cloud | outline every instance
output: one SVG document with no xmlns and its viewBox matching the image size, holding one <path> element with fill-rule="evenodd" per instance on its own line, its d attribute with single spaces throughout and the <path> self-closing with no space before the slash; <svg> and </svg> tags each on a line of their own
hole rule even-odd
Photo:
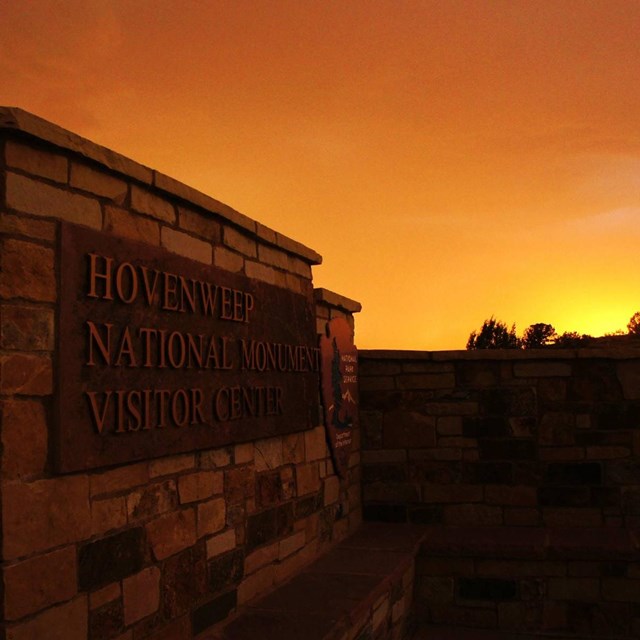
<svg viewBox="0 0 640 640">
<path fill-rule="evenodd" d="M 640 207 L 624 207 L 606 211 L 590 216 L 578 219 L 565 221 L 564 225 L 567 230 L 576 233 L 587 235 L 640 235 Z"/>
</svg>

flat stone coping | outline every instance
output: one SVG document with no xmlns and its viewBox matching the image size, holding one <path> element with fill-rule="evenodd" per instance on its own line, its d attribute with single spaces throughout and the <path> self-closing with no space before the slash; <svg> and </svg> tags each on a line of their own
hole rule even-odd
<svg viewBox="0 0 640 640">
<path fill-rule="evenodd" d="M 556 360 L 579 359 L 612 359 L 619 360 L 640 358 L 640 347 L 634 346 L 602 348 L 598 347 L 574 349 L 551 348 L 535 349 L 492 349 L 433 351 L 411 350 L 373 349 L 359 349 L 358 354 L 360 359 L 394 361 L 404 360 L 423 361 L 432 361 L 436 362 L 457 360 L 466 361 L 505 361 L 528 360 Z"/>
<path fill-rule="evenodd" d="M 422 625 L 409 636 L 406 640 L 541 640 L 541 638 L 548 638 L 548 640 L 593 640 L 593 636 L 580 636 L 565 634 L 542 635 L 533 633 L 506 631 L 502 631 L 490 629 L 471 629 L 459 627 L 454 628 L 428 625 Z"/>
<path fill-rule="evenodd" d="M 237 211 L 225 204 L 173 178 L 143 165 L 33 114 L 16 107 L 0 106 L 0 130 L 15 132 L 47 143 L 82 156 L 126 177 L 180 199 L 199 208 L 218 215 L 234 225 L 252 233 L 262 241 L 275 246 L 300 258 L 311 265 L 322 264 L 322 257 L 316 252 L 302 244 L 281 234 Z"/>
<path fill-rule="evenodd" d="M 423 553 L 452 556 L 465 556 L 537 560 L 548 559 L 616 559 L 640 560 L 640 530 L 618 529 L 603 527 L 569 527 L 557 528 L 535 527 L 481 527 L 426 526 L 422 530 L 421 548 Z"/>
<path fill-rule="evenodd" d="M 237 640 L 241 639 L 280 640 L 325 640 L 341 638 L 393 585 L 398 582 L 414 562 L 425 529 L 416 526 L 399 524 L 365 523 L 357 532 L 334 547 L 286 583 L 260 599 L 244 607 L 220 628 L 203 632 L 196 640 Z"/>
<path fill-rule="evenodd" d="M 361 311 L 362 307 L 361 303 L 331 291 L 324 288 L 314 288 L 314 300 L 318 303 L 322 303 L 326 305 L 341 309 L 349 313 L 357 313 Z"/>
</svg>

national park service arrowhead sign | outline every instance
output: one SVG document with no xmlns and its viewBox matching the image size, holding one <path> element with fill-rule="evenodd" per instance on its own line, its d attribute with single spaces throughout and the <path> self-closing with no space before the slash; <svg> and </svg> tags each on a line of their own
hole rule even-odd
<svg viewBox="0 0 640 640">
<path fill-rule="evenodd" d="M 322 400 L 324 409 L 324 418 L 336 471 L 340 477 L 345 478 L 348 465 L 354 427 L 357 423 L 358 414 L 357 351 L 353 341 L 352 329 L 344 318 L 336 318 L 326 323 L 325 335 L 320 338 Z"/>
</svg>

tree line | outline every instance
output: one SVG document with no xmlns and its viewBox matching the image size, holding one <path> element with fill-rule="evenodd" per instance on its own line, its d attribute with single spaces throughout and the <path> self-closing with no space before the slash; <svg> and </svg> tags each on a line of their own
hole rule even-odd
<svg viewBox="0 0 640 640">
<path fill-rule="evenodd" d="M 517 336 L 515 324 L 510 327 L 493 317 L 486 320 L 478 331 L 472 331 L 468 339 L 466 347 L 468 350 L 481 349 L 526 349 L 552 347 L 567 348 L 574 348 L 586 345 L 593 337 L 587 334 L 582 334 L 575 332 L 565 332 L 559 335 L 551 324 L 543 323 L 535 323 L 526 328 L 521 337 Z M 627 335 L 640 336 L 640 310 L 632 316 L 627 325 Z M 624 335 L 623 331 L 617 331 L 614 335 Z"/>
</svg>

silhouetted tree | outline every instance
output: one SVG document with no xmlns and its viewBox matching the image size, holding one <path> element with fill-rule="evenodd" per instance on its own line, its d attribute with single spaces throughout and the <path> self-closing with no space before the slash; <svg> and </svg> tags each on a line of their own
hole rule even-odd
<svg viewBox="0 0 640 640">
<path fill-rule="evenodd" d="M 628 333 L 635 336 L 640 336 L 640 311 L 635 313 L 630 319 L 627 325 Z"/>
<path fill-rule="evenodd" d="M 503 322 L 496 320 L 493 316 L 489 319 L 485 320 L 479 332 L 473 331 L 469 336 L 466 347 L 468 350 L 481 349 L 515 349 L 520 347 L 520 342 L 516 335 L 515 323 L 510 330 Z"/>
<path fill-rule="evenodd" d="M 555 329 L 552 325 L 544 323 L 536 323 L 529 326 L 524 332 L 521 342 L 524 349 L 539 348 L 545 347 L 552 343 L 557 336 Z"/>
<path fill-rule="evenodd" d="M 580 334 L 576 332 L 565 332 L 555 338 L 554 346 L 562 348 L 575 348 L 584 346 L 593 338 L 587 334 Z"/>
</svg>

